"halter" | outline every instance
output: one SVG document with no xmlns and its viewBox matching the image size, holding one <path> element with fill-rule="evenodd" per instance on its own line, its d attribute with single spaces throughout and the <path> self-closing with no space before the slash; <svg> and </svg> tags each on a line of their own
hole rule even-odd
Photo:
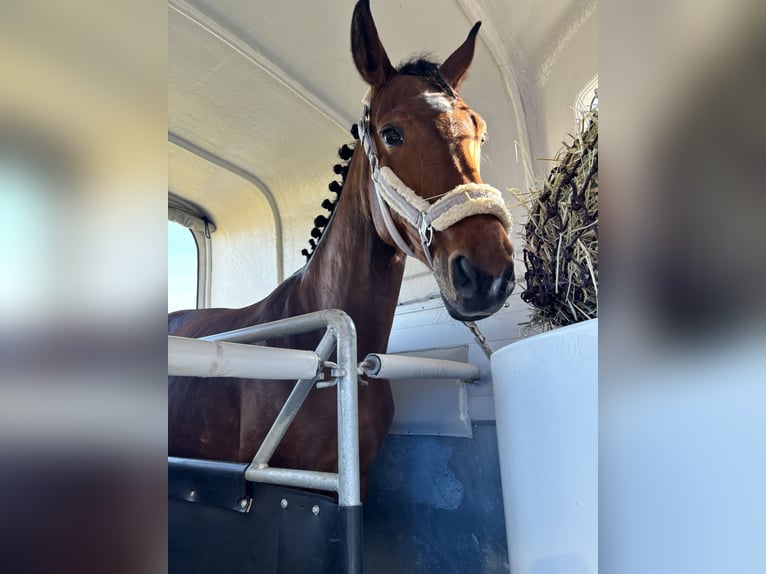
<svg viewBox="0 0 766 574">
<path fill-rule="evenodd" d="M 430 250 L 430 245 L 435 231 L 442 231 L 471 215 L 482 214 L 495 215 L 509 232 L 511 225 L 511 217 L 500 192 L 492 186 L 472 182 L 458 185 L 432 204 L 416 193 L 399 179 L 399 178 L 388 166 L 380 167 L 373 140 L 369 132 L 371 90 L 368 90 L 362 101 L 364 108 L 363 115 L 359 123 L 359 137 L 370 164 L 372 181 L 376 192 L 375 196 L 379 205 L 386 228 L 397 247 L 410 257 L 416 257 L 395 226 L 390 211 L 391 209 L 417 230 L 420 238 L 422 250 L 429 267 L 433 271 L 433 262 Z"/>
</svg>

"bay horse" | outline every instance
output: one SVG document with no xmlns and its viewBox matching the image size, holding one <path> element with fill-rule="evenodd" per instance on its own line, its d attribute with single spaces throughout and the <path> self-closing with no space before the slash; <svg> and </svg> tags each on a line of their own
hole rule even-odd
<svg viewBox="0 0 766 574">
<path fill-rule="evenodd" d="M 169 334 L 195 338 L 324 309 L 339 308 L 351 316 L 357 328 L 358 357 L 386 351 L 404 271 L 406 255 L 417 257 L 432 269 L 448 313 L 457 320 L 470 321 L 487 317 L 501 308 L 514 286 L 513 249 L 508 233 L 509 216 L 499 192 L 482 183 L 479 171 L 480 149 L 486 134 L 486 123 L 464 103 L 458 92 L 472 60 L 480 22 L 474 25 L 465 41 L 441 66 L 421 58 L 394 69 L 381 42 L 367 0 L 359 0 L 354 9 L 351 30 L 351 48 L 357 70 L 370 87 L 358 131 L 361 142 L 354 148 L 340 195 L 327 227 L 306 265 L 284 281 L 267 298 L 242 309 L 203 309 L 174 312 L 169 315 Z M 168 453 L 172 456 L 250 462 L 295 383 L 285 381 L 251 382 L 242 380 L 169 377 Z M 271 461 L 271 466 L 337 472 L 337 435 L 335 390 L 312 389 Z M 389 382 L 377 380 L 359 387 L 360 471 L 364 498 L 368 469 L 387 434 L 395 411 Z M 312 333 L 271 341 L 270 345 L 313 350 L 321 335 Z"/>
</svg>

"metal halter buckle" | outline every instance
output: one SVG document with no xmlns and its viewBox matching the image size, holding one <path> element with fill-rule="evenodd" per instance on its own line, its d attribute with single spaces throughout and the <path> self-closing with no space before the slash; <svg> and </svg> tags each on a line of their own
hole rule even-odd
<svg viewBox="0 0 766 574">
<path fill-rule="evenodd" d="M 421 213 L 419 231 L 422 241 L 426 246 L 430 246 L 433 238 L 433 227 L 426 222 L 425 214 Z"/>
</svg>

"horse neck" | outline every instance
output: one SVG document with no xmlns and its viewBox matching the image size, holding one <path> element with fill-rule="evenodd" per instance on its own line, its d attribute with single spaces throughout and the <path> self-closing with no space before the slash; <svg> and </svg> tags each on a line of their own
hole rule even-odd
<svg viewBox="0 0 766 574">
<path fill-rule="evenodd" d="M 361 148 L 357 146 L 350 163 L 343 190 L 330 223 L 310 260 L 303 271 L 303 284 L 312 286 L 314 304 L 319 308 L 340 308 L 351 316 L 357 326 L 359 353 L 385 352 L 404 273 L 405 257 L 401 252 L 382 241 L 374 226 L 370 209 L 370 173 L 368 161 Z"/>
</svg>

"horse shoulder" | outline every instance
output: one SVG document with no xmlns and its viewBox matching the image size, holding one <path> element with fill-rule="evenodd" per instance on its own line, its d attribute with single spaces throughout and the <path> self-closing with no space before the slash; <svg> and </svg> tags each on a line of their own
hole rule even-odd
<svg viewBox="0 0 766 574">
<path fill-rule="evenodd" d="M 274 289 L 267 297 L 252 305 L 242 308 L 213 308 L 176 311 L 168 314 L 168 334 L 187 337 L 203 337 L 212 334 L 277 320 L 298 315 L 315 310 L 307 303 L 302 287 L 301 274 L 297 273 L 289 277 Z"/>
<path fill-rule="evenodd" d="M 315 310 L 306 304 L 301 270 L 287 278 L 266 297 L 249 308 L 252 324 L 258 324 L 297 316 Z"/>
</svg>

